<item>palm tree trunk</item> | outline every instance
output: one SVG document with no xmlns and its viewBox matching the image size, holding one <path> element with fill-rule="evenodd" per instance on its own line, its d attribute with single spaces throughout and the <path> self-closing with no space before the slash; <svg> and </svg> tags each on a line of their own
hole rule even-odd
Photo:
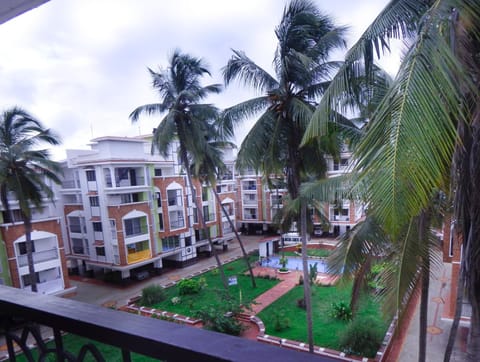
<svg viewBox="0 0 480 362">
<path fill-rule="evenodd" d="M 220 206 L 225 216 L 226 216 L 230 226 L 232 229 L 239 243 L 243 256 L 245 262 L 248 268 L 251 279 L 253 289 L 254 288 L 256 288 L 256 283 L 252 268 L 249 259 L 242 241 L 229 215 L 223 204 L 222 204 L 218 194 L 214 188 L 213 187 L 211 188 L 215 196 L 217 202 Z"/>
<path fill-rule="evenodd" d="M 312 317 L 311 294 L 311 288 L 309 276 L 307 253 L 307 207 L 306 202 L 302 200 L 301 203 L 301 213 L 300 217 L 301 225 L 302 253 L 303 276 L 304 294 L 305 303 L 306 307 L 307 321 L 307 332 L 308 336 L 309 352 L 312 353 L 314 352 L 313 325 Z"/>
<path fill-rule="evenodd" d="M 450 332 L 444 355 L 444 362 L 449 362 L 452 354 L 458 330 L 460 320 L 462 312 L 463 302 L 463 298 L 465 287 L 465 275 L 464 270 L 465 258 L 462 258 L 461 264 L 460 266 L 459 277 L 457 286 L 455 308 L 455 313 Z"/>
<path fill-rule="evenodd" d="M 426 350 L 428 318 L 428 310 L 430 274 L 430 256 L 428 252 L 424 258 L 421 273 L 422 280 L 421 285 L 420 315 L 419 317 L 420 321 L 419 336 L 419 349 L 418 362 L 426 362 Z M 427 232 L 429 225 L 427 211 L 422 211 L 419 220 L 419 243 L 428 243 Z"/>
<path fill-rule="evenodd" d="M 27 260 L 28 264 L 29 276 L 31 287 L 32 292 L 38 292 L 37 285 L 36 275 L 35 270 L 33 256 L 33 242 L 31 238 L 32 225 L 31 224 L 31 219 L 22 212 L 22 216 L 24 224 L 26 241 Z"/>
<path fill-rule="evenodd" d="M 221 276 L 222 282 L 225 290 L 228 290 L 228 285 L 227 281 L 222 264 L 214 247 L 210 234 L 206 225 L 205 219 L 202 208 L 197 199 L 190 171 L 190 165 L 185 157 L 184 161 L 188 182 L 189 183 L 193 200 L 196 206 L 197 211 L 202 224 L 201 225 L 207 236 L 212 253 L 216 261 L 219 272 Z"/>
<path fill-rule="evenodd" d="M 369 272 L 371 264 L 372 256 L 371 254 L 368 254 L 365 261 L 361 266 L 359 270 L 356 274 L 353 283 L 351 298 L 350 303 L 350 308 L 352 312 L 352 317 L 354 318 L 358 308 L 358 302 L 360 297 L 362 286 L 364 283 L 366 274 Z"/>
</svg>

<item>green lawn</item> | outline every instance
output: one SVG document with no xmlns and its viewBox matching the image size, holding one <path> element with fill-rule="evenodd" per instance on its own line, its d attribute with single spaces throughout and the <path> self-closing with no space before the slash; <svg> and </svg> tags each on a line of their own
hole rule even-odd
<svg viewBox="0 0 480 362">
<path fill-rule="evenodd" d="M 303 286 L 298 286 L 259 313 L 259 317 L 264 323 L 266 327 L 266 334 L 299 341 L 307 342 L 306 317 L 306 311 L 297 306 L 297 300 L 303 298 Z M 314 343 L 316 345 L 337 350 L 339 349 L 338 338 L 338 333 L 345 329 L 347 323 L 332 318 L 328 315 L 331 308 L 331 303 L 343 300 L 348 303 L 349 302 L 351 286 L 334 286 L 330 287 L 312 286 L 312 303 L 313 325 Z M 385 334 L 388 327 L 389 322 L 384 322 L 378 304 L 372 299 L 365 298 L 361 302 L 358 314 L 358 318 L 364 315 L 372 316 L 381 321 L 384 328 Z M 282 331 L 276 331 L 274 328 L 275 315 L 279 313 L 282 314 L 288 318 L 290 322 L 290 327 Z"/>
<path fill-rule="evenodd" d="M 307 251 L 307 255 L 310 256 L 324 258 L 329 257 L 332 252 L 331 250 L 321 249 L 308 249 Z M 291 251 L 286 251 L 285 254 L 287 256 L 299 256 L 299 254 Z M 281 255 L 282 254 L 282 250 L 278 253 Z"/>
<path fill-rule="evenodd" d="M 63 341 L 65 350 L 71 352 L 77 357 L 82 346 L 88 343 L 94 344 L 99 350 L 106 361 L 122 361 L 122 354 L 119 348 L 107 345 L 78 336 L 68 334 L 64 336 Z M 159 360 L 134 353 L 131 353 L 132 362 L 149 362 L 157 361 Z M 86 362 L 96 361 L 90 353 L 89 352 L 84 360 Z M 46 361 L 51 362 L 57 361 L 54 354 L 50 354 L 46 359 Z M 16 361 L 22 362 L 26 362 L 27 360 L 24 355 L 19 355 Z M 47 343 L 48 347 L 54 348 L 54 341 Z M 34 359 L 37 360 L 38 358 L 36 351 L 33 351 Z"/>
<path fill-rule="evenodd" d="M 215 269 L 192 279 L 204 278 L 206 282 L 207 286 L 197 294 L 179 296 L 177 286 L 173 286 L 165 290 L 166 294 L 166 299 L 162 302 L 154 305 L 153 307 L 159 309 L 187 316 L 194 316 L 197 311 L 205 307 L 221 304 L 223 295 L 223 287 L 220 275 Z M 257 288 L 252 288 L 250 276 L 245 274 L 247 268 L 243 259 L 239 259 L 231 263 L 224 265 L 226 277 L 233 276 L 237 276 L 238 285 L 229 286 L 229 291 L 232 297 L 244 303 L 250 302 L 267 290 L 271 288 L 279 282 L 276 280 L 269 280 L 261 278 L 256 278 Z M 180 297 L 181 303 L 175 305 L 171 303 L 172 297 Z M 252 257 L 251 262 L 257 261 L 257 257 Z"/>
</svg>

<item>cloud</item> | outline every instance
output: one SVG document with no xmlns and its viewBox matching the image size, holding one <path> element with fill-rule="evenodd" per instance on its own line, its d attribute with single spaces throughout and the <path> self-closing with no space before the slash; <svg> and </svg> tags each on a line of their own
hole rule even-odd
<svg viewBox="0 0 480 362">
<path fill-rule="evenodd" d="M 51 0 L 45 4 L 0 26 L 0 88 L 1 110 L 16 104 L 22 106 L 58 132 L 63 137 L 63 148 L 84 147 L 92 137 L 111 135 L 133 135 L 150 132 L 160 119 L 144 117 L 133 126 L 127 116 L 138 105 L 159 101 L 153 89 L 147 67 L 156 68 L 167 65 L 167 58 L 174 48 L 205 59 L 209 64 L 213 76 L 205 82 L 212 83 L 222 82 L 221 69 L 231 56 L 231 48 L 242 50 L 259 65 L 270 72 L 276 44 L 274 30 L 281 17 L 285 2 L 274 0 L 202 0 L 181 0 L 169 1 L 147 0 Z M 388 0 L 351 1 L 341 0 L 315 1 L 325 12 L 333 15 L 339 24 L 352 23 L 352 38 L 365 28 Z M 233 86 L 220 95 L 211 98 L 218 107 L 226 107 L 253 96 L 252 91 Z M 55 148 L 55 158 L 65 157 L 62 148 Z M 237 139 L 241 140 L 248 126 L 244 126 Z"/>
</svg>

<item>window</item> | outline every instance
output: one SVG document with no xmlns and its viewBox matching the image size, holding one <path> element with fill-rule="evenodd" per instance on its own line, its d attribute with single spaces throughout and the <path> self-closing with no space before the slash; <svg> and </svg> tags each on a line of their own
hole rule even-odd
<svg viewBox="0 0 480 362">
<path fill-rule="evenodd" d="M 96 181 L 96 177 L 95 170 L 87 170 L 86 173 L 87 181 Z"/>
<path fill-rule="evenodd" d="M 121 194 L 121 203 L 124 204 L 136 202 L 139 202 L 140 198 L 139 193 L 131 193 L 127 194 Z"/>
<path fill-rule="evenodd" d="M 158 214 L 159 220 L 159 228 L 160 230 L 164 230 L 164 227 L 163 214 L 161 213 Z"/>
<path fill-rule="evenodd" d="M 95 248 L 97 256 L 105 256 L 105 248 L 103 247 L 97 247 Z"/>
<path fill-rule="evenodd" d="M 148 233 L 147 232 L 147 226 L 146 217 L 137 217 L 139 218 L 126 219 L 124 220 L 125 230 L 125 234 L 127 237 L 132 236 L 144 234 Z"/>
<path fill-rule="evenodd" d="M 171 236 L 162 239 L 162 247 L 163 251 L 166 251 L 174 249 L 180 247 L 180 243 L 179 236 Z"/>
<path fill-rule="evenodd" d="M 102 227 L 102 223 L 100 222 L 94 222 L 92 223 L 93 227 L 93 230 L 96 232 L 101 232 L 103 231 Z"/>
<path fill-rule="evenodd" d="M 157 207 L 161 207 L 162 205 L 161 197 L 161 193 L 159 192 L 155 192 L 155 197 L 157 201 Z"/>
<path fill-rule="evenodd" d="M 204 206 L 203 207 L 203 214 L 205 221 L 212 221 L 213 219 L 213 213 L 211 216 L 209 213 L 209 207 L 210 206 L 206 205 Z"/>
<path fill-rule="evenodd" d="M 281 194 L 273 194 L 275 195 L 271 195 L 272 205 L 273 206 L 282 206 L 282 199 L 283 199 Z"/>
<path fill-rule="evenodd" d="M 31 281 L 30 276 L 29 274 L 22 276 L 23 285 L 26 287 L 31 285 Z M 40 283 L 40 273 L 38 272 L 35 273 L 35 278 L 37 283 Z"/>
<path fill-rule="evenodd" d="M 189 237 L 185 237 L 185 246 L 191 246 L 192 244 L 192 240 L 190 236 Z"/>
<path fill-rule="evenodd" d="M 83 219 L 84 218 L 70 216 L 72 217 L 68 217 L 69 224 L 69 228 L 71 233 L 82 233 L 82 231 L 85 232 L 85 230 L 83 226 L 84 224 L 81 219 Z"/>
<path fill-rule="evenodd" d="M 154 176 L 158 177 L 162 176 L 162 169 L 160 168 L 155 168 L 154 171 Z"/>
<path fill-rule="evenodd" d="M 206 187 L 202 187 L 202 201 L 207 201 L 208 199 L 208 188 Z"/>
<path fill-rule="evenodd" d="M 99 205 L 99 200 L 98 196 L 92 196 L 94 197 L 89 197 L 90 205 L 92 207 L 98 207 Z"/>
<path fill-rule="evenodd" d="M 20 255 L 24 255 L 27 254 L 27 249 L 26 242 L 20 242 L 19 244 L 18 242 L 18 247 L 19 253 Z M 35 245 L 33 241 L 32 240 L 31 246 L 32 244 L 32 252 L 35 252 Z"/>
<path fill-rule="evenodd" d="M 140 241 L 140 242 L 129 244 L 127 246 L 127 253 L 130 254 L 131 254 L 143 251 L 144 250 L 149 250 L 149 246 L 148 241 Z"/>
<path fill-rule="evenodd" d="M 182 190 L 180 189 L 176 189 L 174 190 L 167 190 L 168 204 L 168 206 L 181 206 L 183 205 L 182 200 Z"/>
<path fill-rule="evenodd" d="M 73 238 L 71 239 L 72 243 L 73 253 L 76 254 L 85 254 L 84 245 L 84 240 L 82 239 L 77 238 Z"/>
<path fill-rule="evenodd" d="M 170 229 L 174 229 L 183 228 L 185 225 L 185 223 L 182 211 L 172 211 L 170 212 L 169 213 L 170 225 Z"/>
</svg>

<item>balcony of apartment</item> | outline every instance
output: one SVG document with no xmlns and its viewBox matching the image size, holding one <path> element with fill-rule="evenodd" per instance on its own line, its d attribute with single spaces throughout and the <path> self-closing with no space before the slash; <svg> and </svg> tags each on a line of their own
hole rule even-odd
<svg viewBox="0 0 480 362">
<path fill-rule="evenodd" d="M 62 190 L 79 190 L 81 186 L 79 180 L 72 179 L 62 180 L 61 186 Z"/>
<path fill-rule="evenodd" d="M 256 191 L 257 189 L 257 185 L 255 180 L 249 180 L 247 181 L 241 181 L 242 191 Z"/>
<path fill-rule="evenodd" d="M 55 260 L 59 260 L 59 255 L 57 247 L 52 249 L 34 252 L 32 253 L 33 259 L 34 264 Z M 17 258 L 18 265 L 19 267 L 23 267 L 28 265 L 27 255 L 25 254 L 23 255 L 19 255 Z"/>
<path fill-rule="evenodd" d="M 243 213 L 243 219 L 246 220 L 257 220 L 258 216 L 257 210 L 255 209 L 245 209 Z"/>
<path fill-rule="evenodd" d="M 151 252 L 148 248 L 147 250 L 145 250 L 129 253 L 127 255 L 127 263 L 129 264 L 133 264 L 141 261 L 150 259 L 152 256 Z"/>
<path fill-rule="evenodd" d="M 257 205 L 258 201 L 256 194 L 252 194 L 248 195 L 244 195 L 242 198 L 242 201 L 243 205 Z"/>
<path fill-rule="evenodd" d="M 59 360 L 66 360 L 68 354 L 63 339 L 66 333 L 83 337 L 112 346 L 118 349 L 119 360 L 130 361 L 132 352 L 156 359 L 170 361 L 256 361 L 274 360 L 279 362 L 290 361 L 317 361 L 330 362 L 335 360 L 327 357 L 291 350 L 201 329 L 137 315 L 58 297 L 29 292 L 0 285 L 0 322 L 5 328 L 5 337 L 10 359 L 14 361 L 14 347 L 28 351 L 32 347 L 31 339 L 38 335 L 41 339 L 34 344 L 44 349 L 43 339 L 54 337 L 49 352 L 42 351 Z M 21 338 L 22 333 L 32 336 L 27 340 Z M 70 360 L 77 360 L 79 356 L 71 356 Z M 84 346 L 90 351 L 96 347 Z M 101 356 L 106 360 L 109 356 Z M 39 328 L 45 326 L 50 328 Z"/>
<path fill-rule="evenodd" d="M 141 203 L 148 203 L 148 197 L 146 192 L 135 192 L 131 193 L 111 194 L 107 195 L 107 206 L 121 206 L 130 204 Z"/>
<path fill-rule="evenodd" d="M 144 187 L 148 186 L 147 181 L 145 177 L 145 167 L 117 167 L 113 168 L 104 168 L 103 171 L 105 186 L 107 188 L 123 188 L 140 187 Z"/>
</svg>

